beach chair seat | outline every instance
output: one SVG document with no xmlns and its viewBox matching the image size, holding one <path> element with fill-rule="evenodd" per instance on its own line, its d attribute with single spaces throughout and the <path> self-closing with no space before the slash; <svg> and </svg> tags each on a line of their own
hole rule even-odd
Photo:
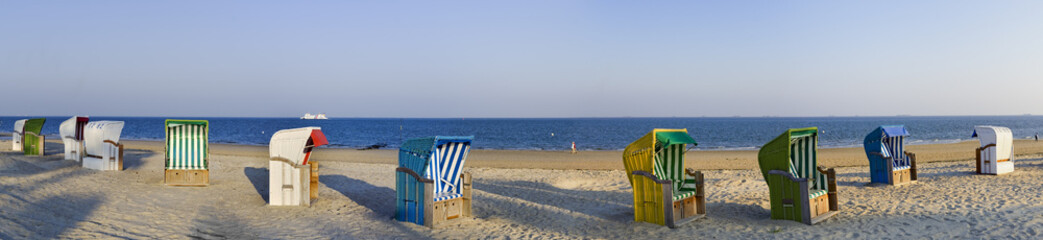
<svg viewBox="0 0 1043 240">
<path fill-rule="evenodd" d="M 689 144 L 694 147 L 697 143 L 688 134 L 686 129 L 655 129 L 628 145 L 623 152 L 623 161 L 626 168 L 628 179 L 633 187 L 634 213 L 634 221 L 639 222 L 647 222 L 675 228 L 685 223 L 705 217 L 705 198 L 703 176 L 701 172 L 684 168 L 684 155 Z"/>
<path fill-rule="evenodd" d="M 870 175 L 872 183 L 877 183 L 893 185 L 902 185 L 912 183 L 917 181 L 917 175 L 915 158 L 915 154 L 905 151 L 904 140 L 909 134 L 903 125 L 884 125 L 877 128 L 866 136 L 864 140 L 864 147 L 870 167 Z"/>
<path fill-rule="evenodd" d="M 46 120 L 45 118 L 38 118 L 34 119 L 29 119 L 25 120 L 22 133 L 22 150 L 24 155 L 44 155 L 45 147 L 45 136 L 41 132 Z"/>
<path fill-rule="evenodd" d="M 304 127 L 280 130 L 273 134 L 269 146 L 270 157 L 269 164 L 269 205 L 276 206 L 310 206 L 312 200 L 318 199 L 318 163 L 309 157 L 315 148 L 329 143 L 319 127 Z"/>
<path fill-rule="evenodd" d="M 82 166 L 88 169 L 121 171 L 123 168 L 123 145 L 120 141 L 120 136 L 124 125 L 124 121 L 95 121 L 86 124 L 83 131 L 84 155 L 82 159 Z"/>
<path fill-rule="evenodd" d="M 472 186 L 470 173 L 462 171 L 468 154 L 473 137 L 436 136 L 432 137 L 407 140 L 399 150 L 399 166 L 396 170 L 396 205 L 395 216 L 396 220 L 415 223 L 429 227 L 437 227 L 452 219 L 472 216 Z"/>
<path fill-rule="evenodd" d="M 765 180 L 768 185 L 771 205 L 771 218 L 796 221 L 811 225 L 829 218 L 839 212 L 835 172 L 833 169 L 824 169 L 817 166 L 817 128 L 790 129 L 762 147 L 758 154 L 758 162 Z"/>
<path fill-rule="evenodd" d="M 208 120 L 186 120 L 166 119 L 165 124 L 165 133 L 164 156 L 165 160 L 164 177 L 164 183 L 169 186 L 209 186 L 209 173 Z"/>
<path fill-rule="evenodd" d="M 23 143 L 24 139 L 24 126 L 27 119 L 22 119 L 14 121 L 14 128 L 12 134 L 12 151 L 21 152 L 24 145 Z"/>
<path fill-rule="evenodd" d="M 1009 128 L 997 126 L 975 126 L 972 136 L 979 138 L 981 147 L 976 149 L 976 173 L 981 174 L 999 175 L 1009 173 L 1014 171 L 1013 154 L 1013 135 Z"/>
<path fill-rule="evenodd" d="M 82 161 L 84 148 L 83 143 L 84 145 L 84 128 L 89 121 L 89 118 L 85 117 L 74 116 L 60 124 L 59 133 L 62 139 L 64 146 L 64 160 L 71 160 L 79 162 Z"/>
</svg>

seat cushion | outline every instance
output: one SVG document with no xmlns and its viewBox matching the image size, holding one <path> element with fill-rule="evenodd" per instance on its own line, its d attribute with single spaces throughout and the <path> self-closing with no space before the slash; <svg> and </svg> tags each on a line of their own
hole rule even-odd
<svg viewBox="0 0 1043 240">
<path fill-rule="evenodd" d="M 811 189 L 809 194 L 809 198 L 812 199 L 813 199 L 820 196 L 825 195 L 828 193 L 827 190 L 823 190 Z"/>
<path fill-rule="evenodd" d="M 897 166 L 892 169 L 894 170 L 904 170 L 909 169 L 912 167 L 908 166 Z"/>
<path fill-rule="evenodd" d="M 696 195 L 697 193 L 696 189 L 688 188 L 683 188 L 679 191 L 675 192 L 672 198 L 673 201 L 677 201 L 686 198 Z"/>
<path fill-rule="evenodd" d="M 462 194 L 447 192 L 448 193 L 435 194 L 437 195 L 433 198 L 435 202 L 440 201 L 452 199 L 457 198 L 462 196 Z"/>
</svg>

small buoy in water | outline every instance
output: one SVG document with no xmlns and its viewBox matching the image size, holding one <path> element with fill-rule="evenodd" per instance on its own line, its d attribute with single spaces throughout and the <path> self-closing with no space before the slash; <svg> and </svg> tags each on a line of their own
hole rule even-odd
<svg viewBox="0 0 1043 240">
<path fill-rule="evenodd" d="M 262 131 L 262 135 L 263 134 L 266 132 Z"/>
<path fill-rule="evenodd" d="M 554 136 L 555 134 L 553 132 L 549 135 Z"/>
</svg>

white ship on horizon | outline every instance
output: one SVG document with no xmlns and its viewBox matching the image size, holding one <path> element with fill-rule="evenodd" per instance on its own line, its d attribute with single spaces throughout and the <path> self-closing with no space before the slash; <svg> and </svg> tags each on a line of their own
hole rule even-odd
<svg viewBox="0 0 1043 240">
<path fill-rule="evenodd" d="M 307 113 L 303 116 L 299 118 L 301 119 L 314 120 L 323 120 L 328 119 L 326 115 L 322 113 L 315 115 L 310 114 L 312 113 Z"/>
</svg>

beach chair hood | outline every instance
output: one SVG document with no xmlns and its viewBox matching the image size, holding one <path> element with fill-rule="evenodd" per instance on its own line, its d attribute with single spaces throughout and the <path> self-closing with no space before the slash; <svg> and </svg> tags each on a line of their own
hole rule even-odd
<svg viewBox="0 0 1043 240">
<path fill-rule="evenodd" d="M 400 147 L 399 167 L 407 168 L 419 174 L 428 179 L 434 180 L 434 192 L 437 197 L 449 194 L 460 194 L 461 188 L 457 187 L 460 183 L 459 175 L 465 163 L 473 136 L 435 136 L 437 137 L 420 138 L 408 140 Z"/>
<path fill-rule="evenodd" d="M 979 138 L 980 144 L 983 147 L 992 144 L 996 144 L 995 151 L 990 151 L 991 159 L 1011 159 L 1013 137 L 1010 129 L 1006 127 L 994 126 L 975 126 L 972 136 Z"/>
<path fill-rule="evenodd" d="M 83 130 L 85 148 L 88 155 L 93 155 L 100 156 L 104 154 L 103 151 L 107 150 L 110 143 L 106 143 L 106 141 L 110 141 L 116 144 L 120 144 L 120 138 L 124 122 L 122 121 L 95 121 L 86 124 Z"/>
<path fill-rule="evenodd" d="M 44 124 L 47 120 L 44 118 L 34 118 L 36 119 L 31 119 L 25 120 L 23 134 L 32 133 L 37 134 L 35 135 L 40 135 Z"/>
<path fill-rule="evenodd" d="M 328 144 L 328 141 L 322 132 L 320 127 L 305 127 L 299 128 L 280 130 L 274 133 L 270 141 L 270 145 L 269 149 L 271 158 L 281 158 L 286 160 L 295 165 L 307 165 L 313 148 Z"/>
<path fill-rule="evenodd" d="M 798 170 L 803 173 L 806 172 L 811 172 L 815 169 L 800 169 L 801 168 L 812 168 L 816 166 L 816 151 L 809 151 L 811 162 L 801 167 L 795 166 L 791 161 L 791 155 L 795 149 L 791 147 L 793 140 L 808 137 L 814 142 L 809 143 L 803 142 L 804 145 L 797 149 L 803 151 L 809 147 L 812 149 L 816 148 L 817 142 L 817 127 L 808 128 L 790 129 L 763 146 L 760 150 L 758 160 L 764 179 L 767 179 L 768 172 L 772 170 L 778 170 L 790 172 L 794 170 Z M 800 176 L 794 176 L 799 178 Z"/>
<path fill-rule="evenodd" d="M 88 123 L 89 119 L 88 117 L 84 117 L 74 116 L 69 119 L 64 121 L 60 124 L 59 131 L 60 135 L 62 139 L 70 139 L 80 141 L 84 140 L 84 126 Z"/>
<path fill-rule="evenodd" d="M 25 122 L 29 119 L 21 119 L 14 122 L 14 133 L 20 136 L 24 134 L 24 128 Z"/>
<path fill-rule="evenodd" d="M 628 173 L 636 171 L 644 171 L 650 173 L 661 179 L 675 181 L 675 190 L 680 189 L 681 180 L 684 178 L 684 165 L 683 156 L 686 151 L 689 143 L 693 146 L 697 145 L 696 141 L 689 135 L 686 129 L 655 129 L 637 140 L 633 142 L 624 149 L 624 164 Z M 634 176 L 632 174 L 627 174 L 628 178 L 632 185 L 634 184 Z M 637 157 L 642 154 L 647 154 L 647 157 Z"/>
</svg>

